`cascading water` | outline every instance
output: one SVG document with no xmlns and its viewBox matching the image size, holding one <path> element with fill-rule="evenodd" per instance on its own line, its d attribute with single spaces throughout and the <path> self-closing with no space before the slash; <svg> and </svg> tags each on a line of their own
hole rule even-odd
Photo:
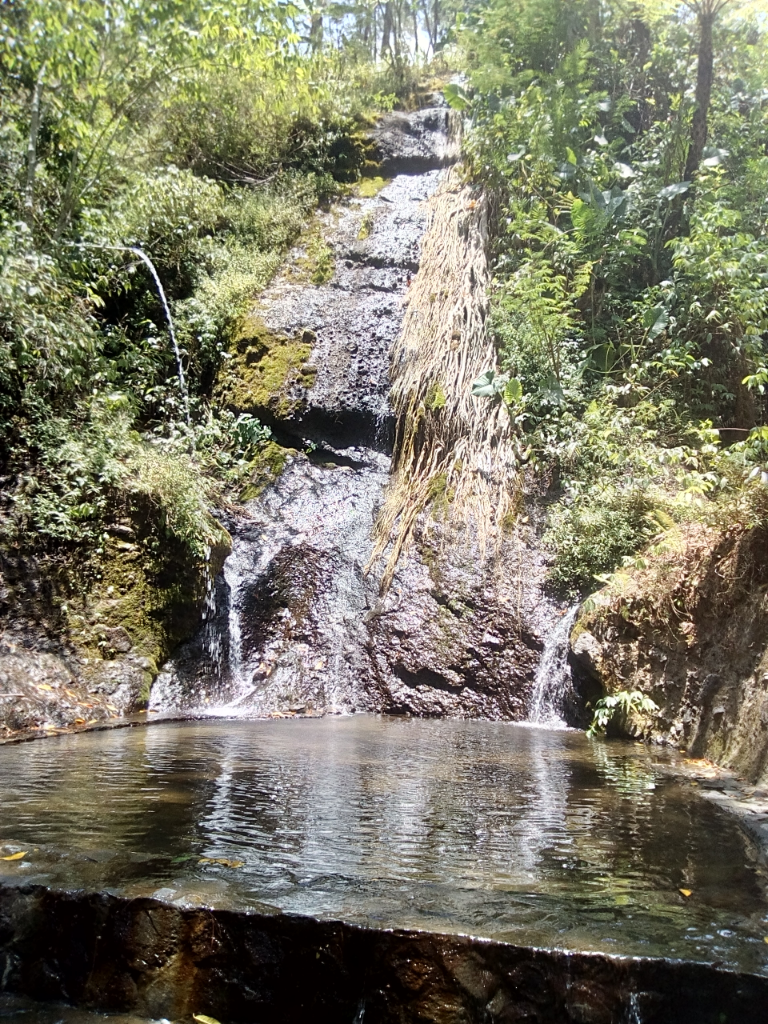
<svg viewBox="0 0 768 1024">
<path fill-rule="evenodd" d="M 579 606 L 578 603 L 563 613 L 561 619 L 556 623 L 547 636 L 535 678 L 529 713 L 530 723 L 559 727 L 566 727 L 563 712 L 567 701 L 572 692 L 572 680 L 571 671 L 567 658 L 570 633 L 575 621 Z"/>
<path fill-rule="evenodd" d="M 473 235 L 462 217 L 477 204 L 466 194 L 467 209 L 456 210 L 453 190 L 437 190 L 451 153 L 456 156 L 449 110 L 399 115 L 377 136 L 385 172 L 401 171 L 375 195 L 355 198 L 317 217 L 323 240 L 334 260 L 332 279 L 317 285 L 308 282 L 309 251 L 300 244 L 249 318 L 260 326 L 254 339 L 242 338 L 226 379 L 247 409 L 252 395 L 249 373 L 275 345 L 312 346 L 298 379 L 289 378 L 265 410 L 282 442 L 307 450 L 291 453 L 278 480 L 227 522 L 234 549 L 214 584 L 202 630 L 167 663 L 151 690 L 150 709 L 245 717 L 363 711 L 445 717 L 520 720 L 529 716 L 531 688 L 543 638 L 550 633 L 554 608 L 541 592 L 546 568 L 534 535 L 521 521 L 503 540 L 504 550 L 487 559 L 467 533 L 443 531 L 450 496 L 438 494 L 423 531 L 400 560 L 391 588 L 381 596 L 376 573 L 365 573 L 372 554 L 372 533 L 389 478 L 389 456 L 396 425 L 389 400 L 392 351 L 410 301 L 412 319 L 425 315 L 410 284 L 420 262 L 422 237 L 429 229 L 431 259 L 440 259 L 446 237 L 451 240 L 454 261 L 478 261 L 482 234 Z M 558 721 L 543 696 L 535 701 L 541 720 Z M 478 316 L 485 317 L 487 298 L 481 290 L 476 297 Z M 478 339 L 485 360 L 487 344 L 480 331 Z"/>
<path fill-rule="evenodd" d="M 434 169 L 415 174 L 399 174 L 377 196 L 356 200 L 324 217 L 324 237 L 334 251 L 336 270 L 330 283 L 312 287 L 295 271 L 306 257 L 300 247 L 289 258 L 288 268 L 264 295 L 257 313 L 275 334 L 312 337 L 313 385 L 302 397 L 289 427 L 292 433 L 313 440 L 308 454 L 293 454 L 275 485 L 246 505 L 247 515 L 227 522 L 234 547 L 215 586 L 203 630 L 166 666 L 153 687 L 150 706 L 155 710 L 192 710 L 229 716 L 376 709 L 367 631 L 368 616 L 381 614 L 376 581 L 363 571 L 371 555 L 371 532 L 387 481 L 392 421 L 388 398 L 390 350 L 401 325 L 411 275 L 416 271 L 426 214 L 422 204 L 436 189 L 441 171 Z"/>
</svg>

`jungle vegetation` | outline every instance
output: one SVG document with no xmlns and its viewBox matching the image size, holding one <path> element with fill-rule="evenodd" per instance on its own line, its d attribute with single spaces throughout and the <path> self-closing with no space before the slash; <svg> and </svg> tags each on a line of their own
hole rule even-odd
<svg viewBox="0 0 768 1024">
<path fill-rule="evenodd" d="M 474 170 L 499 196 L 493 320 L 502 371 L 477 381 L 476 392 L 507 403 L 530 475 L 553 485 L 546 541 L 555 557 L 551 580 L 561 591 L 588 592 L 618 566 L 641 561 L 677 522 L 701 521 L 725 530 L 764 524 L 768 510 L 768 427 L 766 421 L 768 298 L 768 68 L 765 6 L 725 0 L 688 0 L 678 3 L 607 0 L 490 0 L 458 17 L 457 36 L 465 60 L 466 81 L 449 87 L 448 98 L 470 121 L 466 142 Z"/>
<path fill-rule="evenodd" d="M 323 7 L 254 0 L 5 0 L 0 13 L 0 548 L 80 565 L 81 556 L 99 558 L 106 525 L 138 505 L 142 507 L 151 545 L 161 546 L 169 535 L 201 559 L 220 532 L 209 510 L 236 492 L 269 440 L 269 431 L 250 415 L 234 415 L 211 401 L 213 384 L 237 323 L 316 210 L 359 179 L 367 158 L 366 132 L 375 113 L 390 108 L 413 87 L 419 64 L 435 53 L 448 28 L 439 3 L 411 7 L 401 3 Z M 164 299 L 176 328 L 172 339 Z"/>
<path fill-rule="evenodd" d="M 493 188 L 497 226 L 492 323 L 502 373 L 490 376 L 490 393 L 509 407 L 526 473 L 552 496 L 546 540 L 553 553 L 552 583 L 562 591 L 585 591 L 677 521 L 755 524 L 768 515 L 768 428 L 766 421 L 768 297 L 768 71 L 765 18 L 760 5 L 714 0 L 356 0 L 345 2 L 257 0 L 4 0 L 0 15 L 0 543 L 5 550 L 32 550 L 41 558 L 98 554 L 107 523 L 136 502 L 149 511 L 151 544 L 170 534 L 201 558 L 219 530 L 209 510 L 237 490 L 269 440 L 269 431 L 251 416 L 235 416 L 212 401 L 213 385 L 236 325 L 319 204 L 342 196 L 367 167 L 366 128 L 375 113 L 402 104 L 439 61 L 448 101 L 464 113 L 467 171 Z M 157 270 L 176 327 L 183 386 L 160 295 L 145 256 Z"/>
</svg>

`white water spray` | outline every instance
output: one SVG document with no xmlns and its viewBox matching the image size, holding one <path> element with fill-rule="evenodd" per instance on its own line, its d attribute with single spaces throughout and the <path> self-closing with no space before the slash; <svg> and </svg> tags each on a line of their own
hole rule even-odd
<svg viewBox="0 0 768 1024">
<path fill-rule="evenodd" d="M 570 633 L 576 618 L 579 606 L 574 604 L 562 617 L 552 630 L 546 640 L 535 678 L 528 720 L 533 723 L 560 726 L 566 725 L 562 716 L 563 706 L 572 684 L 571 673 L 567 658 Z"/>
</svg>

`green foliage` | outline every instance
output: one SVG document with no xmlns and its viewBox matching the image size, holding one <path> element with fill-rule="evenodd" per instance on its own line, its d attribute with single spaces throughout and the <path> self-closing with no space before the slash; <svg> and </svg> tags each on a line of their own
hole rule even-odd
<svg viewBox="0 0 768 1024">
<path fill-rule="evenodd" d="M 719 450 L 712 430 L 733 428 L 739 437 L 766 421 L 768 240 L 765 231 L 765 123 L 760 98 L 768 86 L 765 26 L 738 19 L 716 25 L 715 79 L 708 116 L 709 140 L 696 174 L 685 180 L 695 82 L 688 56 L 698 48 L 697 21 L 680 17 L 672 6 L 640 5 L 630 13 L 624 5 L 586 0 L 485 0 L 463 19 L 459 30 L 468 80 L 445 91 L 447 100 L 471 119 L 466 144 L 477 177 L 494 186 L 500 199 L 491 322 L 501 367 L 475 382 L 473 394 L 499 400 L 505 380 L 518 381 L 522 393 L 508 396 L 522 450 L 541 479 L 559 488 L 546 535 L 553 557 L 551 583 L 572 593 L 593 587 L 658 533 L 658 516 L 703 519 L 763 515 L 756 490 L 766 461 L 745 466 L 753 448 Z"/>
<path fill-rule="evenodd" d="M 652 518 L 653 500 L 641 489 L 620 490 L 616 485 L 601 486 L 597 484 L 578 493 L 570 502 L 557 504 L 550 516 L 543 543 L 553 551 L 554 557 L 549 579 L 556 588 L 573 596 L 614 570 L 626 556 L 631 554 L 658 532 L 659 526 Z"/>
<path fill-rule="evenodd" d="M 198 560 L 222 536 L 210 509 L 238 494 L 263 466 L 276 473 L 285 457 L 252 412 L 219 410 L 213 400 L 214 383 L 253 303 L 317 208 L 368 168 L 370 110 L 394 103 L 393 82 L 413 84 L 404 70 L 374 69 L 351 50 L 305 53 L 300 41 L 303 10 L 269 0 L 216 0 L 212 4 L 90 0 L 77 4 L 20 0 L 4 7 L 0 30 L 0 467 L 5 483 L 0 512 L 0 541 L 24 550 L 103 553 L 105 530 L 117 515 L 136 513 L 145 525 L 140 543 L 161 549 L 166 538 Z M 166 319 L 148 268 L 128 247 L 138 247 L 152 259 L 168 296 L 190 391 L 191 423 L 187 425 Z M 304 343 L 276 352 L 267 369 L 281 382 L 308 351 Z M 314 276 L 326 281 L 333 270 L 332 253 L 319 239 L 312 255 Z"/>
<path fill-rule="evenodd" d="M 640 691 L 619 691 L 597 701 L 594 710 L 592 721 L 587 731 L 587 736 L 594 737 L 603 735 L 613 719 L 618 717 L 625 721 L 631 714 L 646 715 L 653 715 L 660 710 L 655 702 Z"/>
</svg>

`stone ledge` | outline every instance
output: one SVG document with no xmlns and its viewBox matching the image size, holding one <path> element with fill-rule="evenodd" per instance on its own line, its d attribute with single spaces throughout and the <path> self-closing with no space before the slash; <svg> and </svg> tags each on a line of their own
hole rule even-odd
<svg viewBox="0 0 768 1024">
<path fill-rule="evenodd" d="M 0 989 L 42 1000 L 65 1001 L 81 1008 L 171 1018 L 203 1012 L 224 1021 L 269 1024 L 340 1024 L 365 1019 L 365 1024 L 464 1024 L 524 1021 L 528 1024 L 613 1024 L 642 1020 L 644 1024 L 720 1024 L 724 1020 L 748 1024 L 764 1024 L 768 993 L 768 978 L 719 970 L 706 964 L 527 948 L 469 937 L 400 930 L 383 930 L 281 914 L 266 915 L 201 908 L 181 908 L 151 898 L 126 899 L 103 893 L 53 891 L 41 886 L 0 887 Z"/>
</svg>

